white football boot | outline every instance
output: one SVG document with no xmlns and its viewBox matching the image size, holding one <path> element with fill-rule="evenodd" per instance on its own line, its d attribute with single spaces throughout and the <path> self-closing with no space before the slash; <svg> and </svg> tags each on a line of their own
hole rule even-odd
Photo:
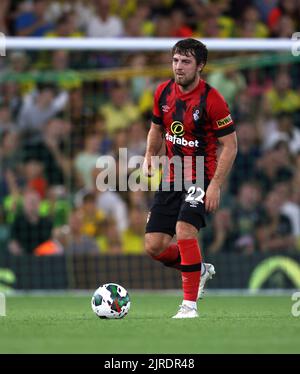
<svg viewBox="0 0 300 374">
<path fill-rule="evenodd" d="M 184 304 L 181 304 L 178 313 L 171 318 L 175 319 L 192 318 L 194 318 L 199 317 L 198 313 L 196 309 L 188 306 Z"/>
<path fill-rule="evenodd" d="M 202 273 L 199 286 L 197 299 L 202 299 L 204 295 L 204 288 L 207 281 L 207 280 L 212 279 L 216 272 L 215 273 L 215 269 L 213 265 L 208 263 L 203 263 L 204 267 L 203 275 Z"/>
</svg>

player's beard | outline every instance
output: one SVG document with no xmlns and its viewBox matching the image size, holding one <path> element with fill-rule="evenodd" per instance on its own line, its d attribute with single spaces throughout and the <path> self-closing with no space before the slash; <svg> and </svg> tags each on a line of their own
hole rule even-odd
<svg viewBox="0 0 300 374">
<path fill-rule="evenodd" d="M 175 82 L 179 85 L 185 89 L 192 85 L 195 81 L 197 79 L 198 73 L 197 71 L 192 77 L 188 77 L 184 76 L 178 77 L 177 73 L 175 76 Z"/>
</svg>

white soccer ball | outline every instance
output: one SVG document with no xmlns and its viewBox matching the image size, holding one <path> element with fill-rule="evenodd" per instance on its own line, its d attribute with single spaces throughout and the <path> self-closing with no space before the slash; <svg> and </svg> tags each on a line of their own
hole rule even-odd
<svg viewBox="0 0 300 374">
<path fill-rule="evenodd" d="M 108 283 L 99 287 L 94 293 L 91 302 L 92 309 L 99 318 L 118 319 L 122 318 L 128 314 L 130 307 L 130 300 L 129 295 L 126 289 L 119 285 L 114 283 Z"/>
</svg>

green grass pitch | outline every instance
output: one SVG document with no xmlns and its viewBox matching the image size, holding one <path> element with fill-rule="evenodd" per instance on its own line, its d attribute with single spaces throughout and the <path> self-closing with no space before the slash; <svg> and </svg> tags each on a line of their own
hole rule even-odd
<svg viewBox="0 0 300 374">
<path fill-rule="evenodd" d="M 209 295 L 199 303 L 200 318 L 185 320 L 176 320 L 169 318 L 176 312 L 181 299 L 179 295 L 158 293 L 131 293 L 131 311 L 123 320 L 102 320 L 96 317 L 90 308 L 90 297 L 65 295 L 53 296 L 11 296 L 6 299 L 7 308 L 5 317 L 0 317 L 0 353 L 300 353 L 300 317 L 293 317 L 291 313 L 292 302 L 289 296 L 261 296 L 253 297 L 213 296 Z"/>
</svg>

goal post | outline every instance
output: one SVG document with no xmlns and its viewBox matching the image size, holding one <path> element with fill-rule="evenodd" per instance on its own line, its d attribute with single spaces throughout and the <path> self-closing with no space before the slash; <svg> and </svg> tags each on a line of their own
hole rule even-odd
<svg viewBox="0 0 300 374">
<path fill-rule="evenodd" d="M 78 50 L 83 51 L 87 50 L 106 51 L 165 51 L 170 50 L 175 43 L 180 39 L 176 38 L 117 38 L 45 38 L 23 37 L 7 37 L 5 41 L 7 50 L 13 50 L 17 49 L 24 50 L 55 50 L 59 49 Z M 295 40 L 285 38 L 281 39 L 263 39 L 257 38 L 253 39 L 247 38 L 213 39 L 206 39 L 204 38 L 200 40 L 207 46 L 210 51 L 220 51 L 224 52 L 229 51 L 291 51 L 296 42 Z"/>
</svg>

